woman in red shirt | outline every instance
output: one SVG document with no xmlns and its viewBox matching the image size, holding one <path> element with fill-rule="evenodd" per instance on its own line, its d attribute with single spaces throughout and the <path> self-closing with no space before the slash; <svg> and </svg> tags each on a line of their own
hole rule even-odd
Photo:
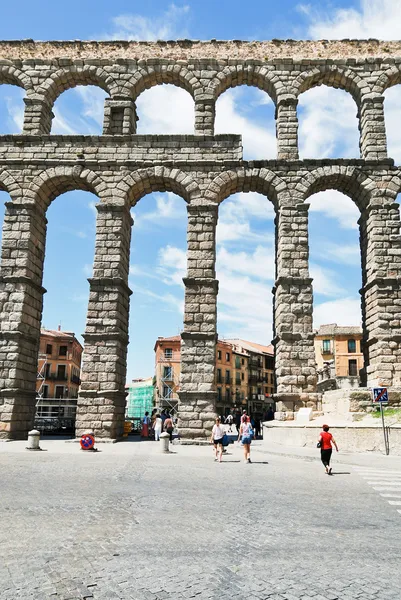
<svg viewBox="0 0 401 600">
<path fill-rule="evenodd" d="M 321 460 L 325 468 L 327 474 L 332 475 L 332 468 L 330 465 L 330 461 L 332 453 L 332 445 L 333 443 L 338 453 L 338 447 L 336 442 L 332 435 L 329 432 L 329 425 L 323 425 L 323 430 L 320 435 L 318 445 L 321 449 Z"/>
</svg>

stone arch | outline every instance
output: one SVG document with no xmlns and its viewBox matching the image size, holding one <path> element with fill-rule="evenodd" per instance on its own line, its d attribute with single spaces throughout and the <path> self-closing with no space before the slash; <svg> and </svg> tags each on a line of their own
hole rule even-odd
<svg viewBox="0 0 401 600">
<path fill-rule="evenodd" d="M 358 107 L 362 96 L 365 92 L 366 82 L 360 78 L 357 74 L 349 69 L 343 70 L 334 65 L 317 67 L 309 71 L 302 72 L 293 83 L 293 91 L 296 97 L 310 89 L 317 86 L 324 85 L 343 90 L 351 94 Z"/>
<path fill-rule="evenodd" d="M 98 67 L 88 65 L 83 67 L 72 67 L 58 70 L 45 80 L 39 90 L 48 102 L 51 107 L 57 98 L 65 91 L 79 85 L 93 85 L 101 88 L 111 96 L 118 95 L 120 87 L 113 77 L 103 69 Z"/>
<path fill-rule="evenodd" d="M 209 87 L 205 91 L 210 93 L 214 100 L 217 100 L 219 96 L 228 89 L 242 85 L 246 85 L 256 87 L 266 92 L 276 105 L 277 93 L 276 84 L 279 80 L 278 75 L 274 71 L 262 66 L 257 66 L 245 63 L 232 66 L 228 66 L 221 70 L 212 81 Z"/>
<path fill-rule="evenodd" d="M 236 170 L 226 171 L 217 175 L 209 185 L 205 193 L 205 197 L 214 203 L 219 204 L 231 195 L 240 192 L 257 192 L 267 197 L 273 204 L 276 210 L 280 201 L 284 198 L 287 187 L 284 181 L 274 173 L 265 168 L 259 169 L 245 168 Z"/>
<path fill-rule="evenodd" d="M 135 206 L 138 201 L 147 194 L 157 191 L 162 192 L 170 191 L 181 197 L 188 203 L 197 198 L 201 195 L 199 187 L 192 177 L 181 170 L 167 167 L 151 167 L 146 169 L 141 169 L 125 177 L 121 184 L 121 188 L 124 189 L 130 206 Z"/>
<path fill-rule="evenodd" d="M 157 85 L 164 84 L 172 84 L 187 91 L 193 99 L 197 89 L 201 88 L 201 84 L 191 71 L 189 71 L 186 67 L 175 64 L 164 65 L 159 63 L 158 65 L 147 66 L 138 70 L 135 74 L 136 80 L 134 84 L 126 84 L 125 89 L 130 85 L 131 89 L 127 92 L 136 100 L 142 92 Z"/>
<path fill-rule="evenodd" d="M 5 168 L 0 171 L 0 190 L 8 193 L 10 197 L 13 202 L 17 200 L 22 194 L 22 190 L 21 186 L 9 172 Z"/>
<path fill-rule="evenodd" d="M 340 192 L 348 196 L 356 204 L 361 212 L 369 203 L 375 184 L 369 177 L 355 167 L 341 166 L 325 166 L 319 168 L 304 175 L 303 180 L 298 187 L 304 191 L 304 201 L 315 193 L 332 189 Z"/>
<path fill-rule="evenodd" d="M 27 93 L 33 88 L 31 78 L 20 70 L 15 67 L 11 65 L 0 65 L 0 84 L 6 84 L 15 85 L 24 89 Z"/>
<path fill-rule="evenodd" d="M 88 191 L 102 198 L 113 196 L 113 190 L 107 187 L 106 183 L 94 172 L 81 166 L 69 167 L 61 166 L 56 168 L 47 169 L 34 178 L 27 191 L 27 196 L 31 198 L 33 202 L 45 212 L 53 200 L 60 195 L 68 191 L 79 190 Z"/>
<path fill-rule="evenodd" d="M 378 94 L 382 95 L 385 91 L 387 89 L 401 83 L 401 68 L 398 66 L 392 66 L 381 73 L 376 82 L 374 89 Z"/>
</svg>

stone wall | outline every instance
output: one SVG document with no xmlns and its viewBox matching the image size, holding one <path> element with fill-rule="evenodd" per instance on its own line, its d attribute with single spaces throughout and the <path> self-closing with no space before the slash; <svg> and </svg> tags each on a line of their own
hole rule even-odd
<svg viewBox="0 0 401 600">
<path fill-rule="evenodd" d="M 99 437 L 119 438 L 123 430 L 130 289 L 128 285 L 129 247 L 132 223 L 129 211 L 147 193 L 173 191 L 188 204 L 188 270 L 185 285 L 185 313 L 182 340 L 182 366 L 180 426 L 183 437 L 207 437 L 213 420 L 216 394 L 214 387 L 214 351 L 217 332 L 217 282 L 215 274 L 215 234 L 220 203 L 233 193 L 255 191 L 270 199 L 276 212 L 276 279 L 273 293 L 278 410 L 289 412 L 302 405 L 317 405 L 312 322 L 313 282 L 309 275 L 308 198 L 320 190 L 335 189 L 349 196 L 359 208 L 363 280 L 361 295 L 367 385 L 401 386 L 401 320 L 399 207 L 395 200 L 401 188 L 401 171 L 387 155 L 382 95 L 386 88 L 401 82 L 401 43 L 368 41 L 362 42 L 174 42 L 170 43 L 106 42 L 0 42 L 0 83 L 11 83 L 26 89 L 23 135 L 0 137 L 0 188 L 11 195 L 4 220 L 0 285 L 0 436 L 23 437 L 32 424 L 35 402 L 35 380 L 43 294 L 42 281 L 46 234 L 46 211 L 50 203 L 66 190 L 79 189 L 92 191 L 99 199 L 93 276 L 89 280 L 90 288 L 77 433 L 91 427 Z M 299 94 L 320 84 L 343 88 L 353 96 L 358 110 L 361 157 L 354 160 L 298 160 L 297 105 Z M 214 135 L 215 102 L 226 89 L 245 83 L 266 90 L 276 105 L 277 160 L 243 162 L 240 135 Z M 167 82 L 188 90 L 194 101 L 194 135 L 136 136 L 136 97 L 147 88 Z M 78 85 L 96 85 L 106 90 L 103 136 L 51 136 L 52 106 L 61 92 Z"/>
</svg>

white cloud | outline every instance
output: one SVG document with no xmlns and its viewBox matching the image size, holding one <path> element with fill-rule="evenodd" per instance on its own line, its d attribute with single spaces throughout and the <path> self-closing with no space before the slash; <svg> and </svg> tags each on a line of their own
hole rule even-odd
<svg viewBox="0 0 401 600">
<path fill-rule="evenodd" d="M 93 265 L 91 264 L 85 264 L 82 269 L 83 273 L 88 277 L 91 277 L 93 273 Z"/>
<path fill-rule="evenodd" d="M 157 228 L 164 227 L 171 227 L 172 221 L 181 221 L 185 226 L 186 222 L 186 205 L 184 200 L 171 192 L 161 194 L 151 194 L 156 203 L 155 209 L 145 212 L 139 209 L 132 211 L 135 227 Z M 141 201 L 146 201 L 146 196 Z"/>
<path fill-rule="evenodd" d="M 345 229 L 358 229 L 357 221 L 360 216 L 359 210 L 353 201 L 347 196 L 335 190 L 328 190 L 328 191 L 316 193 L 307 199 L 310 204 L 310 212 L 322 213 L 326 216 L 337 220 L 341 227 Z"/>
<path fill-rule="evenodd" d="M 137 126 L 137 134 L 193 134 L 195 122 L 194 106 L 194 102 L 191 96 L 187 91 L 169 84 L 157 85 L 139 95 L 137 102 L 137 112 L 139 119 Z"/>
<path fill-rule="evenodd" d="M 361 266 L 361 256 L 359 244 L 336 244 L 329 242 L 324 242 L 324 252 L 321 252 L 321 257 L 328 261 L 351 266 Z"/>
<path fill-rule="evenodd" d="M 182 39 L 188 37 L 187 25 L 190 12 L 190 7 L 186 4 L 179 6 L 172 2 L 167 9 L 158 17 L 148 17 L 138 14 L 126 14 L 120 15 L 112 19 L 113 24 L 115 29 L 112 33 L 102 36 L 105 39 L 128 40 L 142 40 L 146 41 L 157 40 Z"/>
<path fill-rule="evenodd" d="M 299 120 L 299 138 L 300 158 L 325 158 L 329 157 L 354 158 L 360 158 L 358 122 L 356 116 L 357 108 L 353 99 L 349 93 L 323 85 L 312 89 L 300 95 L 298 112 Z"/>
<path fill-rule="evenodd" d="M 358 39 L 376 38 L 386 40 L 396 40 L 401 38 L 400 0 L 361 0 L 359 8 L 342 8 L 334 9 L 329 15 L 319 8 L 313 8 L 309 5 L 300 5 L 301 10 L 310 18 L 309 35 L 315 39 L 342 39 L 347 38 Z"/>
<path fill-rule="evenodd" d="M 313 289 L 315 293 L 327 296 L 338 296 L 344 293 L 346 291 L 335 282 L 338 278 L 337 273 L 329 269 L 321 267 L 321 266 L 311 262 L 309 266 L 310 270 L 310 274 L 313 279 Z"/>
<path fill-rule="evenodd" d="M 104 103 L 107 96 L 106 92 L 102 89 L 95 86 L 78 86 L 72 90 L 79 98 L 82 104 L 83 111 L 82 112 L 82 116 L 88 119 L 95 121 L 101 128 L 103 127 L 104 113 Z"/>
<path fill-rule="evenodd" d="M 320 325 L 330 323 L 336 322 L 340 325 L 345 325 L 349 326 L 361 324 L 361 316 L 360 299 L 352 297 L 346 297 L 335 300 L 326 302 L 314 306 L 313 323 L 314 328 L 318 328 Z"/>
<path fill-rule="evenodd" d="M 243 114 L 247 107 L 244 101 L 244 97 L 249 100 L 250 94 L 249 89 L 244 90 L 242 87 L 228 90 L 219 97 L 216 104 L 215 134 L 230 133 L 241 133 L 243 137 L 244 159 L 263 159 L 276 158 L 277 153 L 277 149 L 274 118 L 267 118 L 263 126 Z M 267 92 L 265 95 L 268 98 Z"/>
<path fill-rule="evenodd" d="M 274 211 L 273 206 L 267 198 L 257 193 L 249 192 L 251 193 L 239 193 L 230 197 L 222 203 L 219 209 L 219 217 L 216 235 L 218 245 L 219 244 L 236 241 L 240 240 L 243 243 L 251 242 L 260 244 L 273 243 L 272 233 L 265 231 L 260 232 L 252 230 L 250 219 L 255 219 L 255 222 L 266 221 L 272 223 L 274 218 Z"/>
<path fill-rule="evenodd" d="M 257 246 L 254 252 L 231 252 L 224 247 L 220 248 L 217 254 L 217 263 L 221 272 L 230 272 L 249 276 L 257 279 L 273 281 L 275 274 L 275 260 L 274 247 Z"/>
<path fill-rule="evenodd" d="M 401 130 L 399 126 L 401 101 L 401 86 L 398 85 L 386 90 L 384 94 L 385 100 L 384 107 L 387 140 L 388 146 L 388 153 L 389 157 L 393 158 L 398 166 L 401 162 Z"/>
<path fill-rule="evenodd" d="M 69 122 L 68 118 L 63 116 L 62 114 L 55 105 L 53 108 L 54 117 L 52 122 L 51 131 L 52 134 L 67 135 L 76 135 L 83 133 L 79 131 L 79 127 L 75 127 Z"/>
<path fill-rule="evenodd" d="M 21 93 L 20 98 L 16 99 L 9 96 L 5 97 L 6 107 L 8 113 L 10 117 L 12 122 L 17 129 L 18 133 L 22 132 L 24 121 L 24 112 L 25 108 L 22 99 L 24 97 L 24 93 Z"/>
<path fill-rule="evenodd" d="M 185 277 L 187 270 L 187 262 L 186 251 L 182 249 L 168 245 L 167 246 L 159 249 L 158 256 L 158 272 L 161 276 L 165 284 L 183 286 L 183 277 Z"/>
</svg>

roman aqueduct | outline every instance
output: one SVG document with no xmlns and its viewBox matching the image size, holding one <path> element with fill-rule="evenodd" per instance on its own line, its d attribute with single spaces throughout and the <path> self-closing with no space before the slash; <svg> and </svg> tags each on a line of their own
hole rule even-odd
<svg viewBox="0 0 401 600">
<path fill-rule="evenodd" d="M 401 386 L 401 297 L 400 284 L 401 248 L 399 208 L 396 198 L 401 189 L 401 171 L 387 155 L 383 94 L 388 87 L 401 83 L 401 43 L 376 41 L 306 42 L 217 42 L 31 42 L 0 42 L 0 82 L 19 86 L 26 91 L 23 134 L 0 136 L 0 188 L 10 195 L 4 219 L 0 284 L 0 438 L 23 438 L 33 424 L 38 347 L 43 301 L 42 273 L 45 250 L 47 208 L 58 195 L 73 189 L 89 190 L 98 196 L 96 244 L 86 327 L 82 379 L 78 403 L 77 434 L 92 427 L 97 437 L 118 438 L 123 431 L 130 289 L 128 285 L 129 249 L 132 224 L 130 209 L 140 198 L 153 191 L 172 191 L 186 200 L 188 215 L 188 268 L 185 282 L 185 312 L 182 339 L 182 376 L 180 398 L 180 435 L 194 438 L 206 435 L 214 415 L 215 395 L 214 382 L 217 281 L 215 275 L 215 233 L 220 202 L 238 191 L 256 191 L 268 197 L 276 211 L 276 280 L 273 288 L 277 397 L 284 411 L 316 400 L 316 379 L 312 324 L 312 284 L 308 264 L 308 197 L 320 190 L 335 189 L 351 197 L 360 211 L 360 236 L 363 286 L 361 290 L 366 385 Z M 357 106 L 360 135 L 360 159 L 298 160 L 297 104 L 300 93 L 320 84 L 340 88 L 351 94 Z M 215 103 L 225 89 L 244 84 L 266 90 L 276 106 L 277 160 L 244 162 L 240 135 L 214 135 Z M 170 83 L 189 91 L 195 103 L 194 135 L 136 135 L 136 99 L 143 90 L 162 83 Z M 103 136 L 63 136 L 51 134 L 52 107 L 59 94 L 76 85 L 96 85 L 106 90 Z"/>
</svg>

